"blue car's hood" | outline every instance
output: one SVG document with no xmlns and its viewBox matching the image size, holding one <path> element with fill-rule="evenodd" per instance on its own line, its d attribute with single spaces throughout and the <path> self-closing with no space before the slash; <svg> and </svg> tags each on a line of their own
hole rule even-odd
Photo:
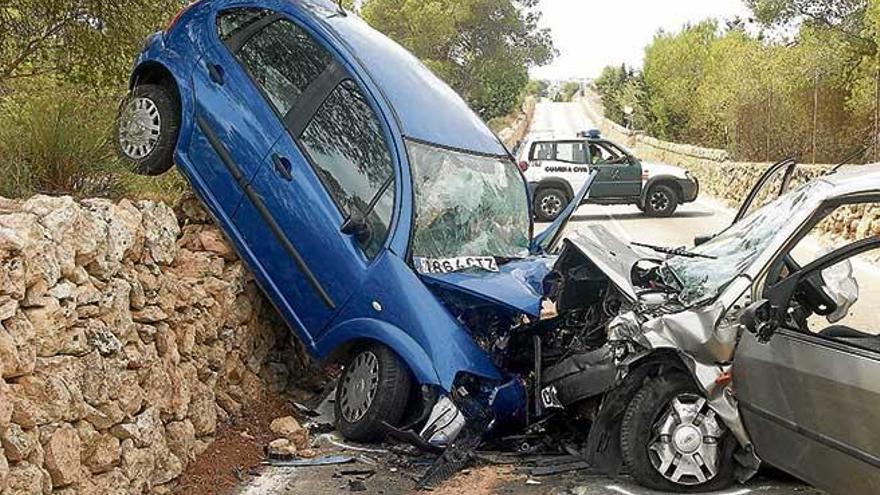
<svg viewBox="0 0 880 495">
<path fill-rule="evenodd" d="M 551 270 L 557 258 L 548 256 L 538 256 L 510 262 L 499 267 L 499 272 L 491 272 L 478 270 L 441 274 L 421 274 L 422 279 L 430 286 L 435 286 L 469 295 L 494 304 L 498 304 L 509 310 L 526 314 L 536 318 L 540 317 L 541 301 L 543 294 L 543 279 Z"/>
</svg>

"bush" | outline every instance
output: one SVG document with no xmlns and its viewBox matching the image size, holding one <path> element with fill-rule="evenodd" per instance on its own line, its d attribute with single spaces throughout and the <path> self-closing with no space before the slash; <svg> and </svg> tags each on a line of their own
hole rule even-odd
<svg viewBox="0 0 880 495">
<path fill-rule="evenodd" d="M 55 195 L 68 194 L 78 197 L 97 196 L 116 198 L 124 195 L 174 201 L 186 187 L 177 174 L 167 174 L 159 178 L 141 178 L 129 173 L 117 158 L 112 139 L 119 94 L 98 95 L 85 93 L 68 86 L 41 85 L 43 89 L 18 88 L 0 101 L 0 196 L 20 198 L 39 193 Z"/>
</svg>

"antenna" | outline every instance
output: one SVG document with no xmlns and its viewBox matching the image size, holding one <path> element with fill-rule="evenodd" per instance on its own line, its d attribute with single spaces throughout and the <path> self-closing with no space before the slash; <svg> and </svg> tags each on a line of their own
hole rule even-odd
<svg viewBox="0 0 880 495">
<path fill-rule="evenodd" d="M 826 175 L 829 175 L 835 173 L 842 167 L 848 164 L 852 161 L 856 159 L 862 158 L 868 151 L 871 147 L 863 145 L 855 149 L 852 153 L 848 155 L 829 171 Z"/>
</svg>

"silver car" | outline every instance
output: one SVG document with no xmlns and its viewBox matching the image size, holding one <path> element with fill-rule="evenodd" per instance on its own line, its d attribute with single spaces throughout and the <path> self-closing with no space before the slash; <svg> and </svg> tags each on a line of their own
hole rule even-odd
<svg viewBox="0 0 880 495">
<path fill-rule="evenodd" d="M 592 462 L 613 472 L 624 466 L 641 483 L 654 489 L 673 491 L 709 491 L 752 477 L 762 461 L 830 492 L 850 494 L 880 493 L 880 335 L 880 317 L 876 315 L 880 278 L 869 257 L 880 255 L 880 237 L 870 235 L 871 228 L 856 228 L 859 239 L 823 247 L 814 232 L 824 222 L 838 221 L 841 212 L 880 203 L 880 167 L 870 166 L 823 176 L 794 189 L 789 184 L 800 175 L 792 161 L 774 165 L 751 193 L 731 226 L 689 250 L 627 245 L 600 226 L 590 227 L 566 239 L 557 264 L 561 287 L 553 300 L 558 306 L 575 299 L 599 274 L 615 286 L 617 307 L 608 308 L 607 338 L 600 347 L 569 355 L 545 369 L 541 378 L 543 407 L 572 410 L 591 423 L 587 452 Z"/>
</svg>

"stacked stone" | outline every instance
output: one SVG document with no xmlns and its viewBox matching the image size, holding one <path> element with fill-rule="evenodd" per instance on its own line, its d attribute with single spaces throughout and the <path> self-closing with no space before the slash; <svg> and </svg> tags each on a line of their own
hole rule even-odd
<svg viewBox="0 0 880 495">
<path fill-rule="evenodd" d="M 0 494 L 132 494 L 169 492 L 180 473 L 211 443 L 219 422 L 265 394 L 281 392 L 302 370 L 302 353 L 254 285 L 248 273 L 217 229 L 192 199 L 183 205 L 180 222 L 172 209 L 160 203 L 36 196 L 26 201 L 0 200 L 0 486 Z"/>
</svg>

